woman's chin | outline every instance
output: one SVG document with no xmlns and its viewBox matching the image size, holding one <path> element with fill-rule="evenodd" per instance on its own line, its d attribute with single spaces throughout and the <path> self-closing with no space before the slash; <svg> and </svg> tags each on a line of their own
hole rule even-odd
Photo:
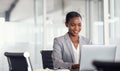
<svg viewBox="0 0 120 71">
<path fill-rule="evenodd" d="M 73 36 L 78 36 L 80 34 L 73 34 Z"/>
</svg>

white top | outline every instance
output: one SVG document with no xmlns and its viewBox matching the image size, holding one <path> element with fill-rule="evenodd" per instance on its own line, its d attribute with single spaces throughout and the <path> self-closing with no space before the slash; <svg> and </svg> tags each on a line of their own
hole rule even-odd
<svg viewBox="0 0 120 71">
<path fill-rule="evenodd" d="M 74 64 L 79 64 L 79 45 L 78 43 L 77 50 L 75 47 L 73 43 L 71 41 L 73 50 L 74 56 L 74 60 L 75 58 Z"/>
</svg>

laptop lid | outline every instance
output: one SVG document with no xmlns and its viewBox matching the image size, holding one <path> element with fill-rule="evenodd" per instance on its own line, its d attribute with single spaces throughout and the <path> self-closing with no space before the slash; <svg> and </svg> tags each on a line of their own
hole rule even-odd
<svg viewBox="0 0 120 71">
<path fill-rule="evenodd" d="M 116 46 L 112 45 L 82 45 L 81 49 L 81 53 L 80 66 L 80 71 L 93 70 L 95 70 L 95 68 L 92 64 L 92 63 L 94 60 L 107 61 L 115 61 L 116 50 Z"/>
</svg>

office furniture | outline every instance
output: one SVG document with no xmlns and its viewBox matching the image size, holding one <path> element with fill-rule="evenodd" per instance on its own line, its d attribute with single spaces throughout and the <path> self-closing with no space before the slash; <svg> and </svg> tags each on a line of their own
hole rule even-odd
<svg viewBox="0 0 120 71">
<path fill-rule="evenodd" d="M 96 67 L 97 71 L 120 71 L 120 62 L 113 62 L 101 61 L 93 61 L 93 65 Z"/>
<path fill-rule="evenodd" d="M 31 66 L 29 54 L 28 52 L 20 53 L 9 52 L 5 52 L 5 54 L 4 54 L 7 58 L 9 67 L 9 71 L 33 71 L 32 68 L 32 64 Z"/>
<path fill-rule="evenodd" d="M 44 69 L 47 68 L 53 69 L 53 63 L 51 55 L 52 54 L 52 50 L 44 50 L 40 51 L 40 52 L 42 56 L 43 67 Z"/>
</svg>

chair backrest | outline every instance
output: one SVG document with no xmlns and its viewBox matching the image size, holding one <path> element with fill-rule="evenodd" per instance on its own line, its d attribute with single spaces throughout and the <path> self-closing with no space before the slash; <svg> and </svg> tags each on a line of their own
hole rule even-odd
<svg viewBox="0 0 120 71">
<path fill-rule="evenodd" d="M 30 62 L 29 53 L 28 52 L 22 53 L 17 53 L 9 52 L 5 52 L 5 56 L 7 57 L 9 67 L 9 71 L 33 71 L 32 68 L 32 66 Z"/>
<path fill-rule="evenodd" d="M 96 67 L 97 71 L 120 71 L 120 62 L 112 62 L 100 61 L 93 61 L 93 65 Z"/>
<path fill-rule="evenodd" d="M 41 53 L 42 57 L 43 67 L 44 69 L 47 68 L 53 69 L 53 63 L 51 55 L 52 54 L 52 50 L 42 50 Z"/>
</svg>

